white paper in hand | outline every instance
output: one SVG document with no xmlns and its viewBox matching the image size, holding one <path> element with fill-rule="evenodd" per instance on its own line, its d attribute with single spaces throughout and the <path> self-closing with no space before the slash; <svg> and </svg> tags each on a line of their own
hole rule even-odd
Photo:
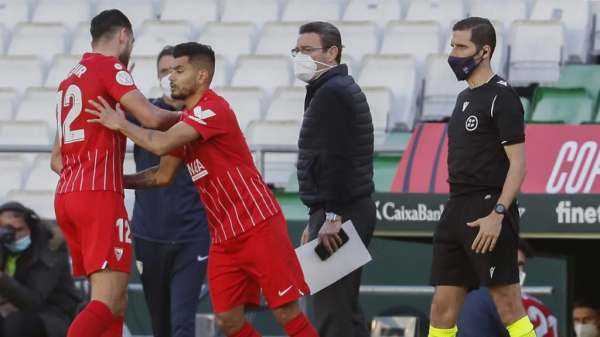
<svg viewBox="0 0 600 337">
<path fill-rule="evenodd" d="M 341 226 L 349 238 L 348 242 L 325 261 L 321 260 L 314 250 L 318 243 L 318 238 L 296 249 L 296 253 L 303 271 L 306 283 L 308 284 L 312 295 L 316 293 L 330 285 L 369 262 L 372 258 L 359 236 L 351 221 L 347 221 Z"/>
</svg>

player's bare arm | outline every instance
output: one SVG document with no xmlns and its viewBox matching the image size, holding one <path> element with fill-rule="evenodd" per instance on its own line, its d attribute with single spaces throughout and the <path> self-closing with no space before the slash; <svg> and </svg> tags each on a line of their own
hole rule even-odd
<svg viewBox="0 0 600 337">
<path fill-rule="evenodd" d="M 498 204 L 507 205 L 511 205 L 517 196 L 526 175 L 527 171 L 525 148 L 524 142 L 510 145 L 504 146 L 505 151 L 509 160 L 510 165 L 500 198 L 499 197 Z M 480 226 L 479 234 L 473 242 L 472 249 L 479 253 L 485 253 L 487 250 L 492 251 L 495 246 L 496 242 L 501 230 L 502 222 L 504 215 L 499 214 L 493 211 L 487 217 L 480 219 L 468 224 L 470 226 Z"/>
<path fill-rule="evenodd" d="M 135 174 L 124 175 L 124 185 L 126 189 L 147 189 L 165 187 L 171 186 L 183 162 L 182 158 L 168 155 L 161 158 L 160 166 L 153 167 Z"/>
<path fill-rule="evenodd" d="M 146 97 L 138 90 L 131 90 L 121 97 L 120 104 L 122 105 L 135 116 L 138 121 L 147 128 L 161 130 L 167 130 L 178 122 L 180 112 L 161 109 L 150 103 Z"/>
<path fill-rule="evenodd" d="M 100 104 L 93 101 L 88 102 L 98 110 L 86 109 L 86 112 L 90 113 L 98 117 L 98 119 L 89 120 L 90 123 L 99 123 L 110 129 L 119 131 L 125 135 L 138 145 L 155 154 L 160 156 L 164 156 L 169 154 L 186 144 L 199 138 L 200 134 L 192 127 L 181 121 L 165 132 L 144 129 L 126 120 L 124 112 L 121 109 L 119 104 L 117 104 L 117 110 L 111 108 L 107 101 L 100 97 L 98 97 Z"/>
<path fill-rule="evenodd" d="M 62 168 L 63 168 L 61 152 L 58 136 L 58 132 L 55 137 L 51 158 L 51 168 L 56 174 L 60 175 Z"/>
</svg>

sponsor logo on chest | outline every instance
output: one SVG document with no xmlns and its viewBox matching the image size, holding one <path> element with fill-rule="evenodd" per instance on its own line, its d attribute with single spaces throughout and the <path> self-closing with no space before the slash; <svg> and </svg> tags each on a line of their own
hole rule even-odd
<svg viewBox="0 0 600 337">
<path fill-rule="evenodd" d="M 208 172 L 198 159 L 195 159 L 193 162 L 187 163 L 187 168 L 193 181 L 195 181 L 209 174 L 208 173 Z"/>
</svg>

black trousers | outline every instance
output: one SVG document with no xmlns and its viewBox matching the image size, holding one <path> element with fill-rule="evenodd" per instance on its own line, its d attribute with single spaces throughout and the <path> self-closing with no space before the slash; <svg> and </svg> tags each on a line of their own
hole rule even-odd
<svg viewBox="0 0 600 337">
<path fill-rule="evenodd" d="M 147 306 L 150 313 L 154 337 L 195 337 L 195 318 L 201 290 L 206 274 L 210 241 L 179 244 L 175 245 L 148 241 L 138 238 L 134 238 L 138 270 L 140 274 Z"/>
<path fill-rule="evenodd" d="M 4 318 L 0 318 L 0 337 L 46 337 L 48 336 L 46 328 L 42 320 L 38 314 L 27 312 L 15 312 Z"/>
<path fill-rule="evenodd" d="M 355 271 L 328 287 L 313 295 L 314 314 L 316 322 L 316 328 L 320 337 L 370 337 L 362 309 L 359 304 L 359 289 L 361 282 L 362 268 Z M 346 206 L 341 214 L 343 222 L 351 220 L 364 244 L 368 246 L 373 235 L 376 221 L 376 206 L 370 195 Z M 325 221 L 325 208 L 315 210 L 311 209 L 309 220 L 309 240 L 316 239 L 321 228 Z"/>
</svg>

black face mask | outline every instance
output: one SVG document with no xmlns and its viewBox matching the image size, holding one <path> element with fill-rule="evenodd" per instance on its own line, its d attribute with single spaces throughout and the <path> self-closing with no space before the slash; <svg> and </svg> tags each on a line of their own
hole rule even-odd
<svg viewBox="0 0 600 337">
<path fill-rule="evenodd" d="M 449 64 L 456 76 L 458 81 L 465 81 L 468 77 L 477 67 L 481 63 L 486 52 L 485 51 L 480 59 L 479 57 L 479 62 L 476 62 L 475 57 L 479 52 L 478 50 L 475 54 L 469 57 L 459 57 L 449 56 L 448 61 Z"/>
</svg>

